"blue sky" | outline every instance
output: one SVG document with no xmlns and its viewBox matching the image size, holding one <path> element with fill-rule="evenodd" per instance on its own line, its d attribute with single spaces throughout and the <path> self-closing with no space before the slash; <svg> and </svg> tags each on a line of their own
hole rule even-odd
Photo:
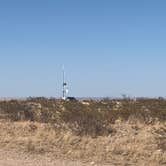
<svg viewBox="0 0 166 166">
<path fill-rule="evenodd" d="M 124 94 L 132 96 L 146 96 L 150 97 L 165 96 L 166 76 L 165 78 L 166 64 L 166 0 L 140 0 L 138 1 L 128 0 L 50 0 L 0 0 L 0 97 L 52 96 L 61 96 L 62 83 L 62 64 L 64 64 L 66 69 L 70 92 L 70 96 L 105 96 L 115 97 Z"/>
</svg>

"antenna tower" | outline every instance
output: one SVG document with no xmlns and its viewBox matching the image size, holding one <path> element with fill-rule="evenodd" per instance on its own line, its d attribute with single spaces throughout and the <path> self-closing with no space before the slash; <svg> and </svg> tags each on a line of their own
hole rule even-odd
<svg viewBox="0 0 166 166">
<path fill-rule="evenodd" d="M 63 91 L 62 89 L 63 94 L 62 99 L 65 100 L 66 100 L 68 92 L 67 84 L 65 78 L 65 70 L 63 65 Z"/>
</svg>

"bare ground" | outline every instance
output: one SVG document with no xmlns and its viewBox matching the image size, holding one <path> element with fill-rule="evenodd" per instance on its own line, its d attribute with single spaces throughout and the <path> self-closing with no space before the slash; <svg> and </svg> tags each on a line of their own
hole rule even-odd
<svg viewBox="0 0 166 166">
<path fill-rule="evenodd" d="M 39 155 L 23 153 L 15 151 L 0 150 L 0 166 L 22 166 L 20 165 L 29 166 L 85 166 L 89 164 L 85 164 L 78 161 L 74 161 L 58 159 L 52 159 L 49 157 L 45 155 Z"/>
</svg>

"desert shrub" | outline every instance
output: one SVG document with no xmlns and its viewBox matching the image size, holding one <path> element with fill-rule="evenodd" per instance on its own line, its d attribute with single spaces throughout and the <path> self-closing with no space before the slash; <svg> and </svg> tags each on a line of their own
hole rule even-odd
<svg viewBox="0 0 166 166">
<path fill-rule="evenodd" d="M 62 113 L 61 116 L 62 120 L 66 123 L 68 123 L 69 126 L 76 134 L 81 135 L 90 135 L 95 137 L 96 136 L 101 135 L 105 135 L 109 134 L 110 130 L 108 130 L 104 121 L 102 117 L 103 117 L 101 113 L 95 109 L 92 109 L 88 107 L 81 104 L 82 103 L 66 102 L 68 103 L 64 103 L 65 109 Z"/>
<path fill-rule="evenodd" d="M 82 135 L 90 135 L 92 136 L 107 135 L 113 132 L 110 126 L 118 119 L 125 121 L 129 120 L 134 122 L 136 120 L 148 124 L 154 123 L 155 121 L 166 122 L 166 100 L 162 99 L 152 99 L 140 98 L 136 100 L 128 99 L 118 99 L 95 101 L 91 100 L 87 101 L 89 105 L 83 104 L 80 102 L 66 102 L 59 100 L 43 98 L 30 98 L 23 101 L 16 100 L 6 101 L 0 101 L 0 114 L 5 114 L 10 120 L 17 121 L 25 121 L 23 120 L 35 121 L 45 123 L 59 124 L 59 126 L 66 124 L 71 130 L 77 134 Z"/>
</svg>

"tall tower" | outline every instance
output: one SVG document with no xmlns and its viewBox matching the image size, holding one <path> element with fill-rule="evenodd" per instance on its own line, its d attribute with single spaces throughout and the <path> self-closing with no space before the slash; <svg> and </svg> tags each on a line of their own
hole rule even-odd
<svg viewBox="0 0 166 166">
<path fill-rule="evenodd" d="M 68 92 L 68 89 L 67 84 L 65 78 L 65 70 L 63 65 L 63 88 L 62 92 L 63 94 L 62 99 L 65 100 L 66 100 Z"/>
</svg>

